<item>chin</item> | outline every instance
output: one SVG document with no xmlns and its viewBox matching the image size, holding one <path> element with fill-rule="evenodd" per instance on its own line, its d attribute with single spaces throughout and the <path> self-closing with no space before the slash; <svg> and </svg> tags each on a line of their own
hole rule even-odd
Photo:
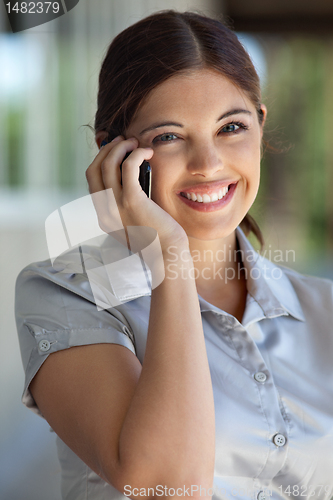
<svg viewBox="0 0 333 500">
<path fill-rule="evenodd" d="M 206 240 L 204 241 L 222 239 L 229 237 L 235 230 L 238 224 L 236 225 L 231 225 L 227 227 L 223 228 L 219 227 L 215 227 L 210 229 L 206 228 L 198 229 L 198 228 L 191 230 L 187 230 L 184 228 L 186 232 L 188 237 L 194 238 L 200 240 Z"/>
</svg>

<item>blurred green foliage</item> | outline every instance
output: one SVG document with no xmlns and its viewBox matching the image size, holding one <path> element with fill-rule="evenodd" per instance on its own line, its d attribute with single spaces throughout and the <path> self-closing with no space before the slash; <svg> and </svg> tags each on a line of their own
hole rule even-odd
<svg viewBox="0 0 333 500">
<path fill-rule="evenodd" d="M 275 218 L 280 221 L 281 229 L 289 227 L 288 236 L 295 227 L 295 237 L 294 246 L 301 246 L 304 251 L 329 256 L 333 248 L 333 197 L 331 193 L 333 182 L 333 158 L 332 149 L 333 119 L 333 43 L 332 39 L 300 37 L 270 37 L 263 41 L 267 60 L 267 83 L 264 90 L 263 100 L 268 108 L 268 119 L 266 125 L 266 141 L 278 151 L 266 147 L 262 164 L 262 181 L 258 197 L 256 213 L 258 222 L 264 225 L 270 220 Z M 301 235 L 305 238 L 303 244 L 295 239 Z"/>
<path fill-rule="evenodd" d="M 6 180 L 9 187 L 20 187 L 24 186 L 25 182 L 24 162 L 23 153 L 24 148 L 21 147 L 24 136 L 23 124 L 24 122 L 24 109 L 15 106 L 15 107 L 10 108 L 7 114 L 6 127 L 6 134 L 8 139 L 7 152 L 7 156 L 8 166 L 6 174 Z"/>
<path fill-rule="evenodd" d="M 75 102 L 76 98 L 75 93 L 76 92 L 75 85 L 77 78 L 73 71 L 73 54 L 67 40 L 60 39 L 57 44 L 58 52 L 58 70 L 59 74 L 58 87 L 58 101 L 61 105 L 58 112 L 59 122 L 59 165 L 58 178 L 59 186 L 64 188 L 73 187 L 75 180 L 75 174 L 74 169 L 68 167 L 74 164 L 76 140 L 75 136 L 78 126 L 75 122 Z"/>
</svg>

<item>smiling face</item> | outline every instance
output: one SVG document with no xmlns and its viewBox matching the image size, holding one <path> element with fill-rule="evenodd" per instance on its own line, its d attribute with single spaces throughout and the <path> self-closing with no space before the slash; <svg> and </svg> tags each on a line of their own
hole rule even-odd
<svg viewBox="0 0 333 500">
<path fill-rule="evenodd" d="M 155 153 L 150 161 L 152 172 L 152 199 L 175 219 L 184 229 L 190 237 L 208 240 L 226 237 L 232 233 L 242 220 L 254 202 L 259 187 L 260 171 L 260 151 L 262 128 L 259 124 L 257 111 L 250 99 L 229 80 L 213 70 L 203 69 L 172 77 L 155 88 L 140 108 L 126 132 L 126 137 L 136 137 L 139 141 L 140 147 L 152 147 Z M 264 116 L 266 111 L 263 106 Z"/>
</svg>

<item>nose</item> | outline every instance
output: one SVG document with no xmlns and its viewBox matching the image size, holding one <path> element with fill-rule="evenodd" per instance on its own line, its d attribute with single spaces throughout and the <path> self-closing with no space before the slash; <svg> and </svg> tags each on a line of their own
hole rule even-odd
<svg viewBox="0 0 333 500">
<path fill-rule="evenodd" d="M 224 166 L 221 151 L 217 149 L 215 144 L 211 141 L 200 141 L 196 146 L 192 145 L 191 152 L 188 161 L 187 167 L 189 172 L 190 172 L 194 175 L 200 175 L 204 177 L 213 177 L 216 172 L 223 170 Z"/>
</svg>

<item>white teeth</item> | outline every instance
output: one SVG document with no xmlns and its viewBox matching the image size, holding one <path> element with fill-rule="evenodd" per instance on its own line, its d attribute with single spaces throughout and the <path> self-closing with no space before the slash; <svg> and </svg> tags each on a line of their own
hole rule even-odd
<svg viewBox="0 0 333 500">
<path fill-rule="evenodd" d="M 186 196 L 189 200 L 207 203 L 213 202 L 221 199 L 227 194 L 228 190 L 228 186 L 226 186 L 222 188 L 217 192 L 210 195 L 206 194 L 200 195 L 201 194 L 196 194 L 192 192 L 190 193 L 186 193 Z"/>
</svg>

